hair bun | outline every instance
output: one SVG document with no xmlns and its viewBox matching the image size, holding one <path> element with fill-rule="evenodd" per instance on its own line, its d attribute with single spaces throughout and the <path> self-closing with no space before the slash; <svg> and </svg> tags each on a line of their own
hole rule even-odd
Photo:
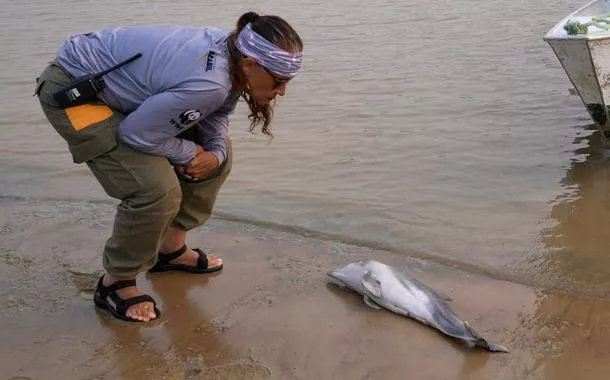
<svg viewBox="0 0 610 380">
<path fill-rule="evenodd" d="M 245 13 L 241 15 L 237 22 L 237 30 L 240 31 L 249 23 L 252 23 L 256 21 L 260 16 L 258 13 L 250 11 Z"/>
</svg>

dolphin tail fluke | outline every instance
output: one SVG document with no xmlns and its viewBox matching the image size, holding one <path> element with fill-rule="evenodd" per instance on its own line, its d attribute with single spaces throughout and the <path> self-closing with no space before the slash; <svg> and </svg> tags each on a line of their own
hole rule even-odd
<svg viewBox="0 0 610 380">
<path fill-rule="evenodd" d="M 471 326 L 466 322 L 464 322 L 464 325 L 470 334 L 476 339 L 474 346 L 484 349 L 491 352 L 495 352 L 508 353 L 509 349 L 499 344 L 490 343 L 473 330 Z"/>
<path fill-rule="evenodd" d="M 509 349 L 499 344 L 496 344 L 485 342 L 485 346 L 484 348 L 491 352 L 495 352 L 506 353 L 510 352 Z"/>
</svg>

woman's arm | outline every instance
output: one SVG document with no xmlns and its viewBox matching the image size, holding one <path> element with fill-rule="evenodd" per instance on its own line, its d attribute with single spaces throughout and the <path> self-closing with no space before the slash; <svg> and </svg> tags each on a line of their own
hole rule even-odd
<svg viewBox="0 0 610 380">
<path fill-rule="evenodd" d="M 216 88 L 211 90 L 194 92 L 176 91 L 169 91 L 157 94 L 147 99 L 133 112 L 129 114 L 119 127 L 118 135 L 121 140 L 135 149 L 148 153 L 166 157 L 173 163 L 182 165 L 186 164 L 195 157 L 196 150 L 193 142 L 176 137 L 179 133 L 194 126 L 198 121 L 207 117 L 212 114 L 223 104 L 228 94 L 227 90 L 223 88 Z"/>
</svg>

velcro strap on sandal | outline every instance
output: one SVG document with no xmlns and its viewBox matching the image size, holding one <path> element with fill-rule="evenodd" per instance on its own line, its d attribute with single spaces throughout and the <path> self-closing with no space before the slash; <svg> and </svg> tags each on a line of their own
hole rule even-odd
<svg viewBox="0 0 610 380">
<path fill-rule="evenodd" d="M 178 250 L 172 253 L 164 254 L 159 254 L 158 257 L 158 261 L 164 264 L 169 263 L 169 261 L 173 260 L 177 258 L 186 252 L 187 248 L 187 245 L 185 244 Z"/>
<path fill-rule="evenodd" d="M 193 250 L 199 254 L 197 262 L 197 268 L 201 268 L 206 269 L 208 268 L 209 262 L 207 256 L 207 255 L 203 250 L 199 248 L 196 248 Z"/>
<path fill-rule="evenodd" d="M 116 293 L 112 293 L 109 295 L 113 301 L 116 305 L 116 311 L 121 314 L 126 315 L 128 308 L 134 305 L 145 302 L 150 302 L 156 305 L 154 299 L 149 295 L 142 295 L 125 299 L 121 299 Z"/>
<path fill-rule="evenodd" d="M 127 280 L 119 281 L 111 285 L 107 286 L 108 287 L 103 286 L 103 292 L 107 294 L 107 293 L 116 292 L 117 290 L 129 287 L 136 286 L 136 280 L 134 279 L 130 279 L 132 280 Z"/>
</svg>

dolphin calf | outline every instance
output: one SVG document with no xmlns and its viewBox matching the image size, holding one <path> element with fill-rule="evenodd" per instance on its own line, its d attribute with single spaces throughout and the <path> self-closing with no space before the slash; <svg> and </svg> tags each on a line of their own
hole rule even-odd
<svg viewBox="0 0 610 380">
<path fill-rule="evenodd" d="M 393 312 L 413 319 L 437 329 L 448 336 L 453 338 L 470 348 L 478 347 L 493 352 L 510 352 L 507 348 L 501 345 L 490 343 L 476 333 L 467 323 L 460 320 L 451 309 L 449 305 L 451 298 L 427 286 L 405 273 L 394 268 L 374 260 L 362 260 L 350 263 L 327 273 L 334 283 L 340 286 L 348 288 L 362 295 L 366 304 L 375 309 L 385 308 Z"/>
</svg>

